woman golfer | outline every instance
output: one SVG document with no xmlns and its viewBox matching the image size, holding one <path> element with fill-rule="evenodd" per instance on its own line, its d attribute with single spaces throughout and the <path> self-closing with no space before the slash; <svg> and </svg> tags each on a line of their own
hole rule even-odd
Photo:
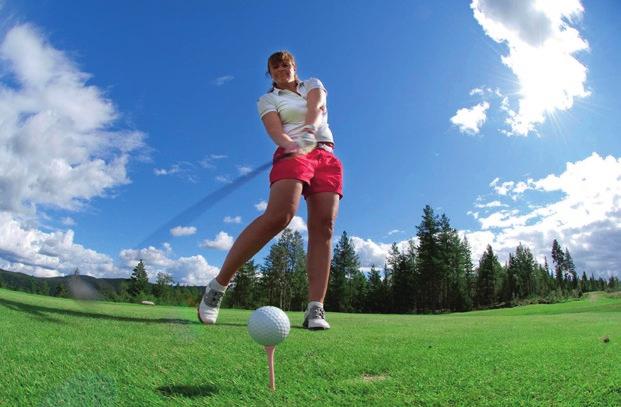
<svg viewBox="0 0 621 407">
<path fill-rule="evenodd" d="M 308 233 L 307 268 L 309 283 L 309 301 L 302 326 L 309 329 L 329 329 L 330 325 L 325 319 L 323 304 L 328 284 L 332 251 L 331 244 L 334 224 L 342 191 L 342 164 L 333 153 L 334 141 L 327 119 L 326 90 L 319 79 L 300 80 L 297 75 L 297 67 L 293 55 L 285 50 L 273 54 L 269 57 L 267 67 L 272 80 L 272 89 L 258 100 L 259 114 L 267 132 L 277 146 L 270 176 L 270 193 L 266 211 L 246 227 L 236 240 L 228 254 L 219 273 L 208 285 L 198 308 L 198 317 L 204 324 L 215 324 L 223 294 L 237 270 L 289 224 L 295 214 L 302 194 L 307 201 L 308 215 Z M 309 152 L 305 149 L 309 144 L 316 147 Z"/>
</svg>

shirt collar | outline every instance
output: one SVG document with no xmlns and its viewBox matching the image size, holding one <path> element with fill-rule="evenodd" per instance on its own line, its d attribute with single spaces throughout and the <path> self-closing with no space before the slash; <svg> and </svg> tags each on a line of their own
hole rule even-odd
<svg viewBox="0 0 621 407">
<path fill-rule="evenodd" d="M 284 92 L 285 90 L 278 88 L 275 86 L 274 85 L 272 93 L 273 93 L 280 96 L 281 92 Z M 297 89 L 299 92 L 300 88 L 304 87 L 304 82 L 300 80 L 298 83 Z"/>
</svg>

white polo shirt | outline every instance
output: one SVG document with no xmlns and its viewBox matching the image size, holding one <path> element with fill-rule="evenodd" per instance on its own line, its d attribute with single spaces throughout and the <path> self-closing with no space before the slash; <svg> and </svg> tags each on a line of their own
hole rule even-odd
<svg viewBox="0 0 621 407">
<path fill-rule="evenodd" d="M 307 109 L 307 96 L 309 91 L 313 89 L 318 88 L 328 93 L 320 80 L 315 78 L 310 78 L 299 82 L 297 89 L 298 94 L 292 91 L 275 88 L 271 91 L 261 96 L 257 103 L 258 111 L 261 118 L 268 112 L 277 112 L 283 124 L 284 131 L 294 140 L 304 132 L 302 128 L 305 124 Z M 315 136 L 318 141 L 333 142 L 333 136 L 328 124 L 327 106 L 321 115 L 320 113 L 320 121 Z"/>
</svg>

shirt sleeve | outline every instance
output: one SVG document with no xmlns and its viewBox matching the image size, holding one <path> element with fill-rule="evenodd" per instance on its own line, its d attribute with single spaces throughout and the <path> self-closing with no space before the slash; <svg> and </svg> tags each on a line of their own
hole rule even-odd
<svg viewBox="0 0 621 407">
<path fill-rule="evenodd" d="M 319 79 L 315 78 L 310 78 L 305 81 L 305 85 L 307 89 L 307 91 L 309 91 L 313 89 L 318 88 L 322 90 L 327 94 L 327 90 L 323 84 Z"/>
<path fill-rule="evenodd" d="M 260 118 L 261 118 L 266 114 L 273 111 L 273 112 L 277 112 L 276 106 L 275 105 L 272 100 L 273 99 L 269 97 L 269 94 L 264 94 L 266 95 L 261 96 L 257 102 L 258 113 L 259 113 Z"/>
</svg>

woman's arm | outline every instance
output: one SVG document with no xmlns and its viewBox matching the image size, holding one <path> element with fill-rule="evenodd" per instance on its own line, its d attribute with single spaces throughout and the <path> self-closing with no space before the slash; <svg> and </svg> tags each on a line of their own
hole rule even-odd
<svg viewBox="0 0 621 407">
<path fill-rule="evenodd" d="M 309 91 L 307 95 L 307 111 L 305 121 L 305 125 L 311 126 L 315 129 L 320 122 L 320 116 L 325 109 L 326 103 L 326 92 L 319 88 L 314 88 Z"/>
<path fill-rule="evenodd" d="M 262 120 L 267 132 L 275 143 L 279 146 L 285 148 L 286 152 L 291 152 L 298 148 L 298 146 L 284 131 L 283 125 L 277 112 L 272 111 L 265 114 L 262 118 Z"/>
</svg>

